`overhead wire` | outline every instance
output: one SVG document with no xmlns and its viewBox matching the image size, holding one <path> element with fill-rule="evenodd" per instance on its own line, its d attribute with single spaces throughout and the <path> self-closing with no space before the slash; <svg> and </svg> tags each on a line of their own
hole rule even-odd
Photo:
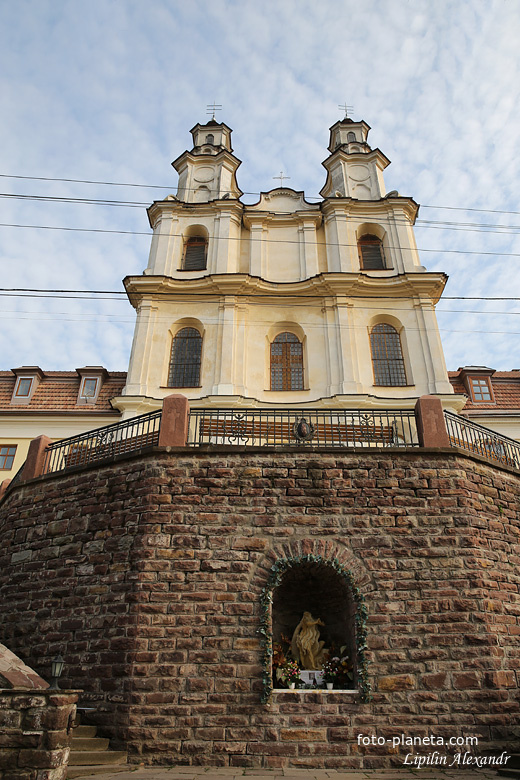
<svg viewBox="0 0 520 780">
<path fill-rule="evenodd" d="M 80 299 L 85 300 L 84 295 L 108 295 L 127 296 L 126 290 L 74 290 L 46 288 L 0 288 L 0 295 L 19 297 L 38 297 L 45 298 L 49 297 L 62 298 L 72 297 L 77 294 L 81 295 Z M 330 297 L 330 293 L 318 292 L 311 294 L 303 294 L 287 292 L 281 295 L 278 287 L 273 292 L 265 293 L 237 292 L 228 294 L 232 297 L 272 298 L 274 294 L 279 298 L 288 297 L 311 299 L 319 299 Z M 206 292 L 180 291 L 156 291 L 148 294 L 161 297 L 178 297 L 191 296 L 194 302 L 201 297 L 217 297 L 224 294 L 219 291 Z M 520 296 L 443 296 L 441 300 L 514 301 L 520 301 Z M 349 294 L 345 297 L 366 300 L 379 300 L 383 299 L 396 300 L 414 300 L 417 296 L 380 295 L 376 296 Z M 286 284 L 279 282 L 275 284 Z"/>
<path fill-rule="evenodd" d="M 125 318 L 120 315 L 109 314 L 101 312 L 86 313 L 82 312 L 47 312 L 13 311 L 9 312 L 5 310 L 0 313 L 0 318 L 6 313 L 10 319 L 33 320 L 37 319 L 42 321 L 42 315 L 46 315 L 44 321 L 81 322 L 88 320 L 94 322 L 107 321 L 111 324 L 121 323 L 126 324 L 131 324 L 135 322 L 135 316 Z M 439 327 L 440 331 L 450 333 L 520 335 L 520 332 L 495 330 L 456 329 Z M 366 331 L 366 325 L 336 324 L 333 328 L 345 331 L 355 330 Z M 323 324 L 298 320 L 299 324 L 307 331 L 323 329 Z M 246 325 L 272 325 L 272 320 L 256 318 L 247 320 Z M 461 310 L 460 313 L 480 314 L 484 313 L 495 314 L 520 314 L 520 312 L 486 312 Z M 416 327 L 407 324 L 406 332 L 429 332 L 425 326 Z M 154 319 L 158 323 L 173 323 L 170 315 L 159 315 Z M 204 320 L 205 324 L 218 324 L 220 321 L 218 317 L 206 316 Z M 405 309 L 390 307 L 378 307 L 377 311 L 405 311 Z"/>
<path fill-rule="evenodd" d="M 107 186 L 130 187 L 138 188 L 167 190 L 172 188 L 172 184 L 159 185 L 149 184 L 92 180 L 52 177 L 44 177 L 4 174 L 0 174 L 0 178 L 6 178 L 26 180 L 54 182 L 75 183 Z M 474 207 L 463 207 L 445 206 L 429 204 L 421 204 L 421 208 L 425 208 L 460 211 L 467 211 L 485 213 L 507 214 L 520 215 L 520 211 L 493 209 L 482 209 Z M 259 197 L 262 193 L 259 191 L 246 191 L 241 194 L 248 195 L 254 195 Z M 308 198 L 317 199 L 323 199 L 318 195 L 309 195 Z M 182 188 L 186 190 L 190 188 Z"/>
<path fill-rule="evenodd" d="M 73 232 L 132 235 L 137 235 L 151 237 L 151 233 L 147 231 L 117 230 L 111 229 L 76 228 L 61 226 L 35 225 L 26 225 L 14 223 L 0 223 L 0 227 L 24 228 Z M 384 246 L 386 248 L 398 251 L 407 251 L 430 252 L 441 254 L 454 254 L 507 257 L 520 257 L 520 253 L 504 252 L 496 252 L 477 250 L 469 250 L 434 248 Z M 274 244 L 293 244 L 300 245 L 301 241 L 290 239 L 274 239 L 254 238 L 250 237 L 246 241 Z M 308 242 L 305 246 L 342 247 L 357 247 L 357 243 L 328 242 Z M 243 237 L 221 236 L 212 236 L 211 240 L 244 241 Z M 183 234 L 164 234 L 163 238 L 183 238 Z M 161 238 L 161 233 L 156 236 Z"/>
<path fill-rule="evenodd" d="M 69 196 L 38 195 L 14 193 L 0 193 L 0 198 L 27 201 L 49 202 L 63 204 L 87 205 L 134 208 L 145 208 L 149 206 L 148 202 L 93 198 L 80 198 Z M 508 231 L 520 231 L 520 225 L 505 225 L 490 223 L 466 222 L 457 222 L 442 220 L 428 220 L 418 219 L 415 224 L 419 227 L 449 230 L 466 230 L 470 232 L 480 232 L 504 234 L 508 236 Z M 378 217 L 378 223 L 390 222 L 394 224 L 411 224 L 405 219 L 394 216 L 391 221 L 384 217 Z M 362 223 L 367 221 L 365 217 L 359 218 L 349 214 L 349 221 Z"/>
</svg>

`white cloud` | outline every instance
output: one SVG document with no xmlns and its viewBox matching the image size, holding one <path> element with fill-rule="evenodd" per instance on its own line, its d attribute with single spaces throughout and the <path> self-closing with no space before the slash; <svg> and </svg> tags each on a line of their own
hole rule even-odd
<svg viewBox="0 0 520 780">
<path fill-rule="evenodd" d="M 190 145 L 189 128 L 206 118 L 205 106 L 214 100 L 225 105 L 220 118 L 234 128 L 234 148 L 243 163 L 239 171 L 239 186 L 248 193 L 272 188 L 280 168 L 291 177 L 290 186 L 316 197 L 326 178 L 320 162 L 327 156 L 328 127 L 341 116 L 336 106 L 346 100 L 373 128 L 370 141 L 394 160 L 386 175 L 387 186 L 426 204 L 520 211 L 520 163 L 518 154 L 520 60 L 517 43 L 520 30 L 516 4 L 503 0 L 372 0 L 263 2 L 158 0 L 146 6 L 139 0 L 94 0 L 84 5 L 72 0 L 23 0 L 0 9 L 2 123 L 0 127 L 0 173 L 165 184 L 165 190 L 146 190 L 2 179 L 1 191 L 149 201 L 176 190 L 176 176 L 168 163 Z M 1 363 L 5 367 L 36 362 L 48 369 L 101 363 L 115 370 L 127 367 L 133 324 L 108 318 L 98 326 L 92 316 L 132 312 L 128 305 L 87 302 L 3 299 Z M 121 279 L 146 267 L 148 237 L 0 228 L 2 286 L 121 290 Z M 422 253 L 423 263 L 432 270 L 445 270 L 450 276 L 446 295 L 505 295 L 519 292 L 519 257 L 452 254 L 447 250 L 520 253 L 518 236 L 421 228 L 417 230 L 418 246 L 439 251 Z M 498 304 L 479 304 L 481 315 L 439 313 L 448 367 L 477 362 L 504 369 L 520 365 L 520 315 L 493 316 Z M 2 200 L 2 223 L 12 223 L 148 231 L 145 211 Z M 421 209 L 421 219 L 516 225 L 520 216 Z M 30 312 L 39 308 L 54 313 L 54 321 Z"/>
</svg>

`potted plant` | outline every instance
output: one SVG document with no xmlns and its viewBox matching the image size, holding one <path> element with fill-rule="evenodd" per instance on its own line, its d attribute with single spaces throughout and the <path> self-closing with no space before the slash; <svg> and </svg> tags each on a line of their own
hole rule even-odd
<svg viewBox="0 0 520 780">
<path fill-rule="evenodd" d="M 293 660 L 286 660 L 283 665 L 279 669 L 279 679 L 289 687 L 293 690 L 300 679 L 300 668 L 298 663 Z"/>
<path fill-rule="evenodd" d="M 322 669 L 323 675 L 323 681 L 326 685 L 327 689 L 331 690 L 338 677 L 339 673 L 339 666 L 341 662 L 339 657 L 335 656 L 336 657 L 331 658 L 324 662 Z"/>
<path fill-rule="evenodd" d="M 323 681 L 327 684 L 327 689 L 332 689 L 335 684 L 337 688 L 344 689 L 348 689 L 352 687 L 353 676 L 352 665 L 348 655 L 344 654 L 345 646 L 343 646 L 340 651 L 341 655 L 335 655 L 324 663 L 322 668 L 323 674 Z"/>
</svg>

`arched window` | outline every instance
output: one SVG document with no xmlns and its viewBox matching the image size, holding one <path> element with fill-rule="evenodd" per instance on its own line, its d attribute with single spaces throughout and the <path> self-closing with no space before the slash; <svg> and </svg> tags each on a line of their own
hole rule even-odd
<svg viewBox="0 0 520 780">
<path fill-rule="evenodd" d="M 205 143 L 214 145 L 214 136 L 213 134 L 209 134 L 206 136 Z"/>
<path fill-rule="evenodd" d="M 183 266 L 183 270 L 202 270 L 206 269 L 207 248 L 207 239 L 201 236 L 195 236 L 187 239 L 184 247 Z"/>
<path fill-rule="evenodd" d="M 347 137 L 347 142 L 354 142 L 356 141 L 356 137 L 354 132 L 348 132 Z"/>
<path fill-rule="evenodd" d="M 375 385 L 384 386 L 407 386 L 407 381 L 399 334 L 395 328 L 388 324 L 379 324 L 374 326 L 370 334 L 370 343 Z"/>
<path fill-rule="evenodd" d="M 179 331 L 173 339 L 172 344 L 168 380 L 168 387 L 196 387 L 200 385 L 201 352 L 202 348 L 202 337 L 196 328 L 186 327 Z"/>
<path fill-rule="evenodd" d="M 370 234 L 364 234 L 358 241 L 358 248 L 361 268 L 365 270 L 374 270 L 385 269 L 385 261 L 382 242 L 377 236 Z"/>
<path fill-rule="evenodd" d="M 271 390 L 304 390 L 303 367 L 303 350 L 301 342 L 295 334 L 288 332 L 283 332 L 278 335 L 271 344 L 270 357 L 271 379 Z"/>
</svg>

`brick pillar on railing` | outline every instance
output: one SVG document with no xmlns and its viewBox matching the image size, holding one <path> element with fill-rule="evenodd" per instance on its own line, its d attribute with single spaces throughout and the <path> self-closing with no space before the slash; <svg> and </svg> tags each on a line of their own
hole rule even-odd
<svg viewBox="0 0 520 780">
<path fill-rule="evenodd" d="M 42 435 L 30 441 L 28 453 L 21 475 L 21 480 L 24 481 L 40 476 L 43 472 L 46 448 L 52 441 L 49 437 Z"/>
<path fill-rule="evenodd" d="M 419 443 L 423 447 L 450 447 L 450 442 L 445 422 L 444 414 L 441 401 L 436 396 L 424 395 L 419 398 L 415 406 L 415 413 Z"/>
<path fill-rule="evenodd" d="M 2 499 L 8 487 L 12 480 L 10 479 L 5 479 L 7 480 L 3 480 L 0 484 L 0 500 Z"/>
<path fill-rule="evenodd" d="M 159 435 L 159 446 L 186 446 L 188 438 L 189 406 L 187 398 L 180 394 L 173 394 L 166 397 L 163 402 L 162 414 Z"/>
</svg>

